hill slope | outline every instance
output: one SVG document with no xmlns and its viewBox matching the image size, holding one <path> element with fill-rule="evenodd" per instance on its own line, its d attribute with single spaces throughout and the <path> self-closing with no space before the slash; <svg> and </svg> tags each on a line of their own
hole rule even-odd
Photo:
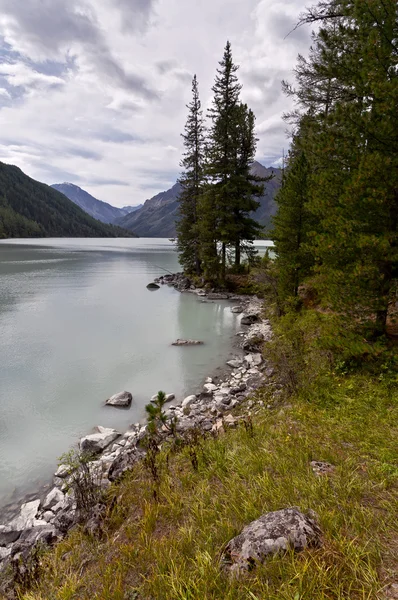
<svg viewBox="0 0 398 600">
<path fill-rule="evenodd" d="M 121 208 L 116 207 L 110 204 L 97 199 L 81 188 L 71 183 L 66 182 L 61 184 L 53 184 L 51 187 L 62 193 L 73 202 L 94 218 L 106 224 L 111 224 L 126 215 L 137 210 L 142 207 L 142 204 L 137 206 L 128 206 Z"/>
<path fill-rule="evenodd" d="M 176 231 L 175 224 L 178 217 L 178 196 L 180 192 L 180 186 L 177 182 L 170 190 L 161 193 L 146 201 L 142 208 L 115 221 L 119 225 L 135 232 L 141 237 L 176 237 Z M 267 168 L 255 161 L 252 168 L 253 173 L 264 178 L 274 173 L 274 178 L 265 184 L 265 193 L 259 200 L 261 205 L 254 215 L 257 221 L 266 228 L 269 227 L 272 217 L 276 212 L 276 206 L 274 198 L 281 184 L 281 170 L 276 168 Z"/>
<path fill-rule="evenodd" d="M 175 224 L 178 214 L 178 198 L 181 187 L 177 182 L 172 188 L 153 197 L 145 202 L 142 208 L 121 218 L 116 221 L 117 224 L 129 230 L 135 230 L 140 237 L 175 237 L 176 233 Z"/>
<path fill-rule="evenodd" d="M 61 184 L 54 184 L 50 186 L 62 193 L 73 202 L 94 218 L 107 224 L 112 223 L 123 214 L 120 209 L 97 199 L 81 188 L 71 183 L 63 183 Z"/>
<path fill-rule="evenodd" d="M 122 237 L 135 236 L 131 233 L 118 227 L 106 225 L 94 219 L 62 194 L 54 189 L 27 176 L 16 166 L 8 165 L 0 162 L 0 238 L 15 237 Z"/>
</svg>

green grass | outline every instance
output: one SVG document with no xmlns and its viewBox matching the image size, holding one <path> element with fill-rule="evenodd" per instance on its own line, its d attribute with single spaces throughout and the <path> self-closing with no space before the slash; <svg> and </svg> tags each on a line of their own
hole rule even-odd
<svg viewBox="0 0 398 600">
<path fill-rule="evenodd" d="M 164 459 L 158 502 L 153 499 L 152 483 L 143 466 L 139 466 L 111 491 L 118 501 L 106 520 L 105 535 L 101 540 L 91 539 L 78 528 L 44 558 L 42 577 L 36 588 L 20 596 L 25 600 L 107 600 L 152 599 L 201 600 L 205 599 L 252 600 L 286 600 L 383 599 L 383 586 L 398 579 L 398 394 L 377 381 L 356 374 L 344 378 L 330 375 L 327 406 L 298 397 L 289 400 L 289 405 L 268 409 L 255 407 L 253 437 L 242 427 L 228 431 L 217 439 L 207 439 L 199 453 L 199 470 L 193 471 L 187 450 L 172 456 L 167 467 Z M 231 579 L 222 572 L 219 561 L 224 545 L 247 524 L 264 513 L 289 506 L 298 506 L 303 510 L 311 508 L 318 514 L 323 534 L 323 546 L 319 549 L 277 556 L 238 579 Z M 337 466 L 333 475 L 317 477 L 310 468 L 310 460 L 325 460 Z M 256 400 L 270 402 L 266 390 L 257 393 Z"/>
</svg>

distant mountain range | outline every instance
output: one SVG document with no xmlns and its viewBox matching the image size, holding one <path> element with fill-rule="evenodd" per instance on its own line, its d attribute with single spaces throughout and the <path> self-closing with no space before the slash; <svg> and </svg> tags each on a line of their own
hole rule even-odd
<svg viewBox="0 0 398 600">
<path fill-rule="evenodd" d="M 155 196 L 144 203 L 143 207 L 136 211 L 116 219 L 115 223 L 129 230 L 134 231 L 139 237 L 176 237 L 175 223 L 178 218 L 178 198 L 181 188 L 178 182 L 172 188 Z M 260 207 L 253 215 L 256 220 L 267 229 L 270 225 L 272 217 L 276 212 L 277 207 L 274 198 L 281 184 L 282 172 L 279 168 L 267 168 L 257 162 L 253 162 L 252 171 L 255 175 L 262 177 L 275 176 L 269 182 L 265 183 L 264 195 L 259 199 Z"/>
<path fill-rule="evenodd" d="M 107 203 L 97 199 L 81 188 L 71 183 L 64 183 L 60 184 L 53 184 L 51 187 L 62 193 L 73 202 L 94 218 L 104 223 L 110 224 L 132 212 L 138 210 L 142 205 L 134 207 L 132 206 L 127 206 L 123 208 L 118 208 Z"/>
<path fill-rule="evenodd" d="M 80 208 L 60 192 L 27 176 L 17 167 L 0 162 L 0 238 L 25 237 L 134 237 L 134 234 L 113 225 L 107 225 L 95 219 Z"/>
</svg>

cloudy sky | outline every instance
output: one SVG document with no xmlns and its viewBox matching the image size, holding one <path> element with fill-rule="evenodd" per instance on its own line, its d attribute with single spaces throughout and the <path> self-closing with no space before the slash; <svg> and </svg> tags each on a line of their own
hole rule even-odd
<svg viewBox="0 0 398 600">
<path fill-rule="evenodd" d="M 197 73 L 203 105 L 208 107 L 216 68 L 227 39 L 231 40 L 234 59 L 240 66 L 239 76 L 243 86 L 242 97 L 256 113 L 259 141 L 257 159 L 267 166 L 275 164 L 288 144 L 281 115 L 290 108 L 290 101 L 282 95 L 280 81 L 285 78 L 291 80 L 297 54 L 307 52 L 310 42 L 310 30 L 302 28 L 285 38 L 308 2 L 299 0 L 0 0 L 0 160 L 17 165 L 31 177 L 50 184 L 68 181 L 79 185 L 98 198 L 119 206 L 134 205 L 173 185 L 179 172 L 182 132 L 186 116 L 185 104 L 190 100 L 192 74 Z"/>
</svg>

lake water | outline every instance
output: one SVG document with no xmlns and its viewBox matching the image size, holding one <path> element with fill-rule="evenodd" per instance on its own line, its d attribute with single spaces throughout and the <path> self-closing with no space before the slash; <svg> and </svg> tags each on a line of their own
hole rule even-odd
<svg viewBox="0 0 398 600">
<path fill-rule="evenodd" d="M 159 275 L 180 269 L 173 245 L 166 239 L 47 239 L 43 240 L 8 240 L 0 243 L 0 507 L 30 491 L 49 478 L 57 465 L 57 458 L 97 424 L 123 429 L 144 417 L 144 406 L 159 389 L 175 394 L 179 400 L 189 393 L 196 392 L 202 379 L 224 364 L 232 349 L 231 342 L 239 328 L 239 318 L 232 314 L 229 302 L 206 302 L 191 294 L 181 294 L 166 286 L 155 292 L 148 291 L 145 286 Z M 128 411 L 103 406 L 107 397 L 122 390 L 131 391 L 135 400 Z M 170 343 L 177 338 L 202 339 L 206 345 L 186 348 L 172 347 Z"/>
</svg>

